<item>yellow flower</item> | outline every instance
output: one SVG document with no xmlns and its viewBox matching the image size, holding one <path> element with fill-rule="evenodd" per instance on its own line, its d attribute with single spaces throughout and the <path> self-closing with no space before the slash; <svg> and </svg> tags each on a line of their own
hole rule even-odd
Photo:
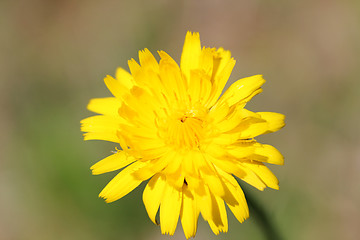
<svg viewBox="0 0 360 240">
<path fill-rule="evenodd" d="M 261 190 L 267 187 L 278 189 L 278 180 L 264 163 L 283 165 L 283 156 L 272 146 L 258 143 L 254 138 L 259 135 L 276 131 L 284 126 L 284 115 L 271 112 L 252 112 L 244 108 L 247 102 L 254 96 L 262 91 L 261 86 L 265 81 L 261 75 L 240 79 L 230 86 L 224 94 L 220 96 L 235 64 L 230 52 L 220 48 L 201 48 L 199 34 L 188 32 L 185 39 L 180 66 L 164 51 L 159 51 L 160 61 L 158 62 L 147 48 L 139 52 L 140 65 L 132 58 L 128 63 L 131 74 L 121 68 L 117 68 L 116 77 L 107 76 L 104 81 L 114 97 L 92 99 L 88 105 L 88 110 L 101 114 L 81 120 L 85 140 L 103 140 L 119 143 L 121 150 L 90 167 L 95 175 L 125 168 L 111 180 L 99 195 L 109 203 L 121 198 L 130 192 L 142 182 L 150 179 L 143 193 L 143 201 L 150 219 L 157 224 L 156 216 L 159 209 L 160 225 L 162 234 L 174 234 L 180 216 L 186 239 L 196 235 L 198 217 L 200 213 L 208 223 L 215 234 L 228 231 L 228 223 L 225 202 L 240 223 L 244 221 L 249 215 L 248 207 L 243 193 L 234 176 Z"/>
</svg>

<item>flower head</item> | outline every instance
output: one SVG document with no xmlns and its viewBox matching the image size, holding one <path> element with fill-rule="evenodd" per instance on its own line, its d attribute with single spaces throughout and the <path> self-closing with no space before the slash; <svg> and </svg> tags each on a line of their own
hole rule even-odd
<svg viewBox="0 0 360 240">
<path fill-rule="evenodd" d="M 261 75 L 241 79 L 232 84 L 221 97 L 221 94 L 235 64 L 230 52 L 220 48 L 201 48 L 199 34 L 188 32 L 185 39 L 180 66 L 164 51 L 159 51 L 160 62 L 146 49 L 139 52 L 139 65 L 133 58 L 128 62 L 130 73 L 121 68 L 117 68 L 116 77 L 106 76 L 105 83 L 114 97 L 92 99 L 88 106 L 88 110 L 101 114 L 81 120 L 85 140 L 97 139 L 119 143 L 121 149 L 90 167 L 94 175 L 122 169 L 106 186 L 99 195 L 109 203 L 121 198 L 130 192 L 142 182 L 150 179 L 143 193 L 143 201 L 149 217 L 154 223 L 158 223 L 156 216 L 159 209 L 161 233 L 173 235 L 180 217 L 186 239 L 196 235 L 198 217 L 200 213 L 209 224 L 214 233 L 227 232 L 228 224 L 225 202 L 240 223 L 249 216 L 248 208 L 243 192 L 234 176 L 261 190 L 267 187 L 278 189 L 278 180 L 263 163 L 283 165 L 283 156 L 272 146 L 258 143 L 254 138 L 259 135 L 276 131 L 284 126 L 284 116 L 278 113 L 268 112 L 252 112 L 244 108 L 247 102 L 254 96 L 262 91 L 261 86 L 265 81 Z"/>
</svg>

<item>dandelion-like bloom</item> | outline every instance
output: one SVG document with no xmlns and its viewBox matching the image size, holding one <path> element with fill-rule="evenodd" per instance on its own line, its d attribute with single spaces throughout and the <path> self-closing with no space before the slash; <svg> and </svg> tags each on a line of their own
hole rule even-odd
<svg viewBox="0 0 360 240">
<path fill-rule="evenodd" d="M 234 176 L 261 190 L 267 187 L 278 189 L 278 180 L 263 163 L 283 165 L 283 156 L 272 146 L 258 143 L 254 138 L 259 135 L 276 131 L 284 126 L 284 115 L 271 112 L 252 112 L 244 108 L 247 102 L 254 96 L 262 91 L 261 86 L 265 81 L 261 75 L 240 79 L 230 86 L 224 94 L 220 96 L 235 64 L 230 52 L 220 48 L 201 48 L 199 34 L 188 32 L 184 43 L 180 66 L 164 51 L 159 51 L 160 61 L 158 62 L 147 48 L 139 52 L 140 65 L 132 58 L 128 63 L 131 74 L 121 68 L 117 69 L 116 78 L 108 76 L 103 80 L 114 97 L 92 99 L 88 105 L 88 110 L 101 114 L 81 120 L 85 140 L 103 140 L 119 143 L 121 150 L 91 166 L 92 173 L 96 175 L 124 168 L 106 186 L 99 195 L 109 203 L 121 198 L 130 192 L 142 182 L 150 179 L 143 193 L 143 201 L 150 219 L 157 224 L 156 216 L 159 209 L 160 225 L 162 234 L 174 234 L 180 216 L 186 239 L 196 235 L 198 217 L 200 213 L 209 224 L 214 233 L 227 232 L 228 224 L 225 202 L 240 223 L 244 221 L 249 215 L 248 207 L 243 193 Z"/>
</svg>

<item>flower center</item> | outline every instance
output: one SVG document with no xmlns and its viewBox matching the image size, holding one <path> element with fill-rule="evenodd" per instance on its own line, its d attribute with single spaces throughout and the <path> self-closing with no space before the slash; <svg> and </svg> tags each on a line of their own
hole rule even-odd
<svg viewBox="0 0 360 240">
<path fill-rule="evenodd" d="M 200 144 L 204 138 L 204 130 L 205 124 L 204 120 L 206 115 L 206 111 L 195 109 L 190 110 L 178 112 L 169 117 L 162 129 L 162 135 L 165 142 L 169 145 L 178 149 L 190 149 L 199 148 Z"/>
</svg>

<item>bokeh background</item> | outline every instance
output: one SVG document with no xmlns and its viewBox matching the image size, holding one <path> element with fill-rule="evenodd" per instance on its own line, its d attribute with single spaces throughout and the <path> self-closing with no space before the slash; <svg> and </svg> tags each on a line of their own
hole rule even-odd
<svg viewBox="0 0 360 240">
<path fill-rule="evenodd" d="M 270 166 L 280 180 L 280 191 L 268 190 L 262 192 L 242 184 L 248 194 L 257 200 L 283 239 L 358 239 L 360 232 L 360 143 L 359 139 L 360 101 L 360 2 L 355 0 L 280 1 L 250 0 L 155 0 L 149 1 L 41 0 L 13 1 L 1 0 L 0 5 L 0 221 L 0 240 L 45 239 L 185 239 L 180 225 L 173 238 L 162 236 L 159 228 L 150 223 L 140 197 L 145 184 L 116 203 L 107 204 L 96 196 L 114 174 L 92 176 L 88 167 L 109 154 L 115 144 L 98 141 L 83 142 L 79 121 L 93 114 L 85 109 L 90 98 L 111 96 L 102 80 L 106 74 L 114 75 L 116 67 L 121 66 L 127 69 L 127 60 L 133 57 L 137 60 L 137 51 L 146 47 L 154 53 L 158 50 L 164 50 L 179 61 L 186 30 L 200 31 L 202 45 L 230 49 L 237 62 L 229 82 L 255 74 L 263 74 L 267 80 L 263 93 L 255 97 L 247 107 L 254 111 L 274 111 L 287 115 L 287 126 L 279 132 L 260 137 L 259 141 L 269 143 L 277 147 L 286 158 L 285 166 Z M 250 212 L 251 218 L 240 225 L 230 213 L 229 233 L 215 236 L 200 216 L 197 239 L 246 239 L 257 240 L 268 239 L 257 218 Z"/>
</svg>

